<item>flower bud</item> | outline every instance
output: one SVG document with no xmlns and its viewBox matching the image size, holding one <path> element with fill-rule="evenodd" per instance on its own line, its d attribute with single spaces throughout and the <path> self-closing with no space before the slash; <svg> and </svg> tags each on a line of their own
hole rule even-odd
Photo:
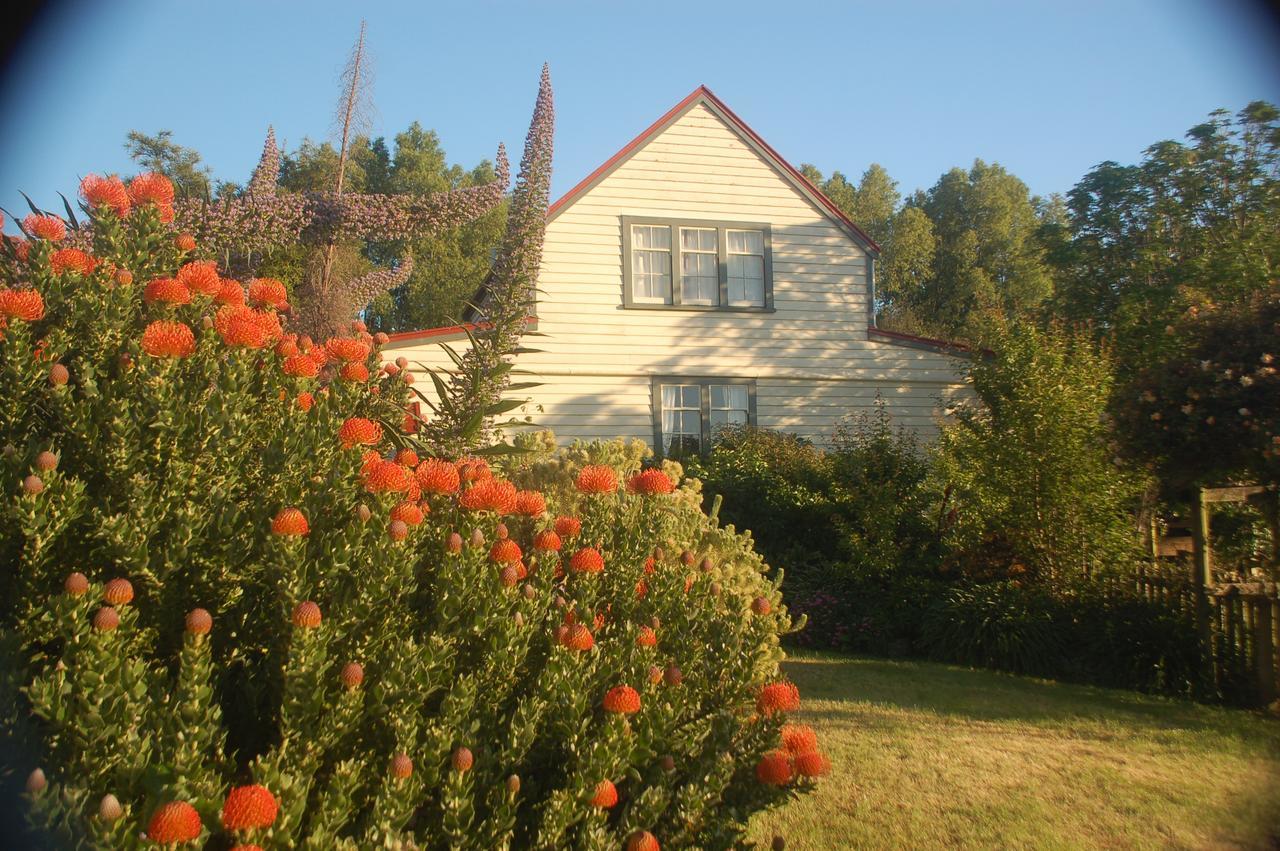
<svg viewBox="0 0 1280 851">
<path fill-rule="evenodd" d="M 108 793 L 101 800 L 98 813 L 100 819 L 108 823 L 116 822 L 123 814 L 123 809 L 119 801 L 115 795 Z"/>
<path fill-rule="evenodd" d="M 711 572 L 714 568 L 714 564 L 710 557 L 704 557 L 701 563 L 701 569 L 704 573 Z"/>
<path fill-rule="evenodd" d="M 67 594 L 74 597 L 80 596 L 87 592 L 89 585 L 87 578 L 83 573 L 78 572 L 74 572 L 68 575 L 64 583 L 64 589 Z"/>
<path fill-rule="evenodd" d="M 496 528 L 495 533 L 498 540 L 506 540 L 509 536 L 509 528 L 503 523 L 499 523 Z"/>
<path fill-rule="evenodd" d="M 532 601 L 536 596 L 537 592 L 533 585 L 526 583 L 523 587 L 522 591 L 525 598 Z"/>
<path fill-rule="evenodd" d="M 458 747 L 453 752 L 451 756 L 451 763 L 454 770 L 459 773 L 464 773 L 472 768 L 474 761 L 474 757 L 470 749 L 463 747 Z"/>
<path fill-rule="evenodd" d="M 39 495 L 44 489 L 44 483 L 38 476 L 32 475 L 28 475 L 23 481 L 23 491 L 28 495 Z"/>
<path fill-rule="evenodd" d="M 686 566 L 692 566 L 695 560 L 694 554 L 688 550 L 683 550 L 680 556 L 680 561 Z"/>
<path fill-rule="evenodd" d="M 679 685 L 682 681 L 682 673 L 679 667 L 674 664 L 670 664 L 664 671 L 664 679 L 667 685 L 672 686 Z"/>
<path fill-rule="evenodd" d="M 521 781 L 519 775 L 513 774 L 506 779 L 506 788 L 508 793 L 513 796 L 519 793 L 521 786 Z"/>
<path fill-rule="evenodd" d="M 47 779 L 42 769 L 37 766 L 29 775 L 26 781 L 25 787 L 27 792 L 32 795 L 37 795 L 47 787 Z"/>
<path fill-rule="evenodd" d="M 56 362 L 51 368 L 49 374 L 49 382 L 54 386 L 63 386 L 67 384 L 69 380 L 69 372 L 66 366 Z"/>
<path fill-rule="evenodd" d="M 449 535 L 447 542 L 447 548 L 450 553 L 456 554 L 461 552 L 463 545 L 463 540 L 461 534 L 454 532 Z"/>
<path fill-rule="evenodd" d="M 663 770 L 668 773 L 675 770 L 675 761 L 673 756 L 669 755 L 664 755 L 660 760 L 660 765 Z"/>
<path fill-rule="evenodd" d="M 471 538 L 471 546 L 476 547 L 483 547 L 485 544 L 485 537 L 482 531 L 478 528 L 473 531 Z"/>
<path fill-rule="evenodd" d="M 361 522 L 367 522 L 372 518 L 372 513 L 368 506 L 361 503 L 357 508 L 356 511 L 357 516 Z"/>
<path fill-rule="evenodd" d="M 53 453 L 47 450 L 41 452 L 36 456 L 35 463 L 37 470 L 44 472 L 48 472 L 54 470 L 58 465 L 58 457 Z"/>
</svg>

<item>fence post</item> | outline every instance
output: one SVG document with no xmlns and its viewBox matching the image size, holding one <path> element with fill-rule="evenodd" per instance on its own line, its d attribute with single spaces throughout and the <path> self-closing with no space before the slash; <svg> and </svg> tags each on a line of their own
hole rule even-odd
<svg viewBox="0 0 1280 851">
<path fill-rule="evenodd" d="M 1214 672 L 1212 630 L 1208 593 L 1212 582 L 1212 573 L 1209 510 L 1206 498 L 1205 488 L 1197 488 L 1193 512 L 1192 532 L 1193 536 L 1193 572 L 1192 583 L 1195 596 L 1195 614 L 1198 638 L 1201 651 L 1201 676 L 1198 690 L 1202 690 L 1214 681 Z"/>
<path fill-rule="evenodd" d="M 1273 638 L 1272 633 L 1272 601 L 1262 594 L 1254 607 L 1254 638 L 1253 642 L 1255 679 L 1260 700 L 1263 705 L 1269 705 L 1276 697 L 1276 687 Z"/>
</svg>

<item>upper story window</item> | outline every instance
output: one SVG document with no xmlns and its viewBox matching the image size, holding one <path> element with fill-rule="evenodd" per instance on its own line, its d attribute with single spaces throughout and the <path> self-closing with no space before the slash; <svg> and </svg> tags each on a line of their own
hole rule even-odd
<svg viewBox="0 0 1280 851">
<path fill-rule="evenodd" d="M 623 216 L 622 221 L 624 254 L 624 306 L 630 308 L 747 311 L 769 311 L 773 309 L 770 228 L 764 224 L 645 218 Z"/>
</svg>

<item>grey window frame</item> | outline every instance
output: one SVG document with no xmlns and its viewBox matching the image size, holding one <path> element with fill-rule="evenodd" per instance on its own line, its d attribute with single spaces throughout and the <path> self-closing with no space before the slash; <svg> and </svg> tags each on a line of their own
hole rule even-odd
<svg viewBox="0 0 1280 851">
<path fill-rule="evenodd" d="M 695 385 L 700 387 L 700 422 L 701 430 L 700 441 L 704 451 L 711 446 L 710 415 L 710 389 L 711 385 L 746 386 L 748 394 L 747 426 L 757 426 L 757 384 L 755 379 L 730 376 L 653 375 L 651 379 L 651 402 L 654 454 L 661 458 L 665 453 L 662 429 L 662 398 L 661 389 L 663 385 Z"/>
<path fill-rule="evenodd" d="M 775 312 L 773 289 L 773 273 L 771 235 L 771 227 L 768 223 L 636 216 L 624 215 L 620 217 L 622 234 L 623 309 L 763 313 Z M 667 226 L 671 228 L 672 291 L 670 304 L 636 302 L 633 293 L 632 230 L 633 225 Z M 719 289 L 718 304 L 712 305 L 682 304 L 681 299 L 681 248 L 679 231 L 681 227 L 717 230 L 717 259 Z M 732 306 L 728 304 L 728 268 L 727 235 L 728 230 L 761 231 L 763 238 L 764 262 L 764 293 L 763 306 Z"/>
</svg>

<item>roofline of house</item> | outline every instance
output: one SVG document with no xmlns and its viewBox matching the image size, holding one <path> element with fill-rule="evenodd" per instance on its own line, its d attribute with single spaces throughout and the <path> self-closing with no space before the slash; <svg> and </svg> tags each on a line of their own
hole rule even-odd
<svg viewBox="0 0 1280 851">
<path fill-rule="evenodd" d="M 871 325 L 868 329 L 868 341 L 877 342 L 913 348 L 961 357 L 971 358 L 975 355 L 973 349 L 966 344 L 883 329 Z M 991 354 L 986 350 L 981 350 L 981 354 L 986 355 Z"/>
<path fill-rule="evenodd" d="M 467 339 L 468 335 L 478 330 L 484 330 L 489 327 L 488 323 L 465 323 L 420 330 L 397 332 L 388 334 L 388 342 L 383 348 L 395 348 L 421 342 L 444 343 Z M 537 330 L 537 317 L 531 316 L 525 320 L 526 330 Z"/>
<path fill-rule="evenodd" d="M 839 209 L 837 205 L 783 157 L 705 85 L 699 85 L 693 91 L 606 161 L 552 204 L 547 210 L 547 222 L 551 221 L 573 203 L 582 194 L 601 181 L 658 133 L 677 120 L 697 103 L 706 103 L 741 131 L 760 152 L 770 159 L 797 184 L 799 189 L 840 224 L 865 248 L 877 256 L 881 252 L 880 246 L 861 228 Z"/>
</svg>

